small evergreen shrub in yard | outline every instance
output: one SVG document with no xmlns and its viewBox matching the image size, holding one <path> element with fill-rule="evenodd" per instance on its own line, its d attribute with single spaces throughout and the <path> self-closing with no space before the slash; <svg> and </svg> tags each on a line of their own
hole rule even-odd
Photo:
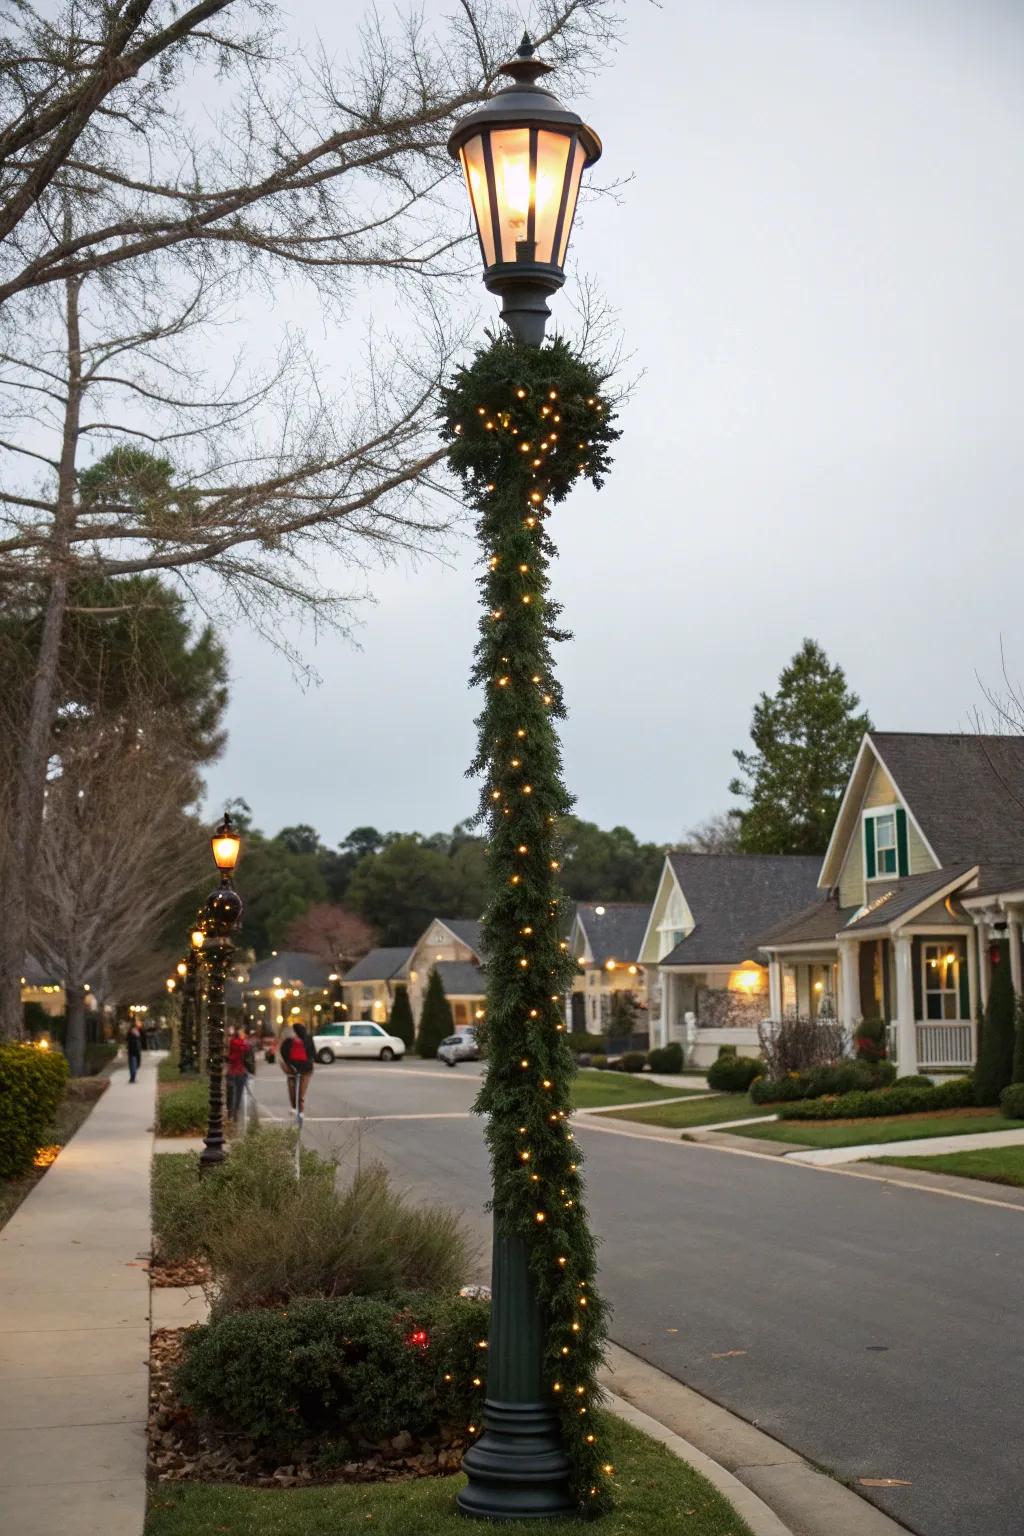
<svg viewBox="0 0 1024 1536">
<path fill-rule="evenodd" d="M 1015 1082 L 1004 1089 L 1000 1097 L 1000 1107 L 1002 1115 L 1009 1119 L 1019 1119 L 1024 1120 L 1024 1082 Z"/>
<path fill-rule="evenodd" d="M 1012 1081 L 1015 1084 L 1024 1082 L 1024 992 L 1017 999 Z"/>
<path fill-rule="evenodd" d="M 308 1439 L 363 1438 L 375 1442 L 403 1431 L 416 1435 L 451 1426 L 463 1431 L 468 1423 L 479 1422 L 486 1356 L 480 1346 L 488 1330 L 488 1304 L 452 1296 L 408 1293 L 390 1298 L 354 1296 L 330 1300 L 297 1300 L 284 1309 L 243 1311 L 189 1331 L 177 1386 L 184 1403 L 214 1422 L 284 1456 Z"/>
<path fill-rule="evenodd" d="M 159 1136 L 186 1136 L 200 1134 L 206 1131 L 208 1117 L 209 1089 L 205 1079 L 184 1079 L 171 1091 L 158 1094 L 156 1105 L 156 1131 Z"/>
<path fill-rule="evenodd" d="M 719 1056 L 708 1069 L 707 1078 L 709 1087 L 718 1091 L 733 1092 L 744 1092 L 763 1071 L 762 1063 L 754 1058 L 729 1054 Z"/>
<path fill-rule="evenodd" d="M 975 1102 L 973 1083 L 969 1077 L 950 1078 L 941 1084 L 927 1086 L 905 1086 L 899 1079 L 892 1087 L 871 1091 L 856 1091 L 835 1097 L 801 1101 L 781 1106 L 779 1113 L 783 1120 L 805 1120 L 863 1118 L 917 1113 L 973 1106 Z"/>
<path fill-rule="evenodd" d="M 1002 963 L 993 966 L 989 994 L 982 1031 L 978 1059 L 974 1074 L 976 1101 L 978 1105 L 993 1105 L 998 1103 L 1001 1092 L 1014 1078 L 1016 999 L 1011 979 L 1008 955 L 1004 953 Z"/>
<path fill-rule="evenodd" d="M 598 1070 L 605 1070 L 608 1065 L 608 1059 L 606 1054 L 599 1052 L 594 1052 L 587 1060 L 589 1065 Z"/>
<path fill-rule="evenodd" d="M 55 1050 L 42 1050 L 32 1044 L 0 1043 L 0 1178 L 15 1178 L 31 1168 L 35 1154 L 43 1143 L 67 1084 L 68 1068 L 65 1057 Z"/>
<path fill-rule="evenodd" d="M 630 1073 L 642 1072 L 646 1064 L 646 1057 L 644 1053 L 639 1051 L 630 1051 L 624 1053 L 620 1059 L 620 1069 L 625 1072 Z"/>
<path fill-rule="evenodd" d="M 390 1033 L 403 1041 L 409 1051 L 413 1049 L 415 1037 L 415 1026 L 406 986 L 397 986 L 394 1001 L 391 1009 L 388 1028 Z"/>
<path fill-rule="evenodd" d="M 581 1053 L 606 1053 L 607 1038 L 602 1034 L 575 1031 L 566 1033 L 566 1040 L 571 1051 L 577 1055 Z"/>
<path fill-rule="evenodd" d="M 863 1018 L 857 1028 L 855 1042 L 855 1048 L 858 1059 L 870 1062 L 882 1061 L 887 1056 L 887 1033 L 885 1021 L 879 1017 Z"/>
<path fill-rule="evenodd" d="M 767 1104 L 817 1098 L 829 1094 L 840 1094 L 889 1086 L 896 1078 L 896 1066 L 888 1061 L 871 1062 L 860 1059 L 841 1061 L 830 1065 L 811 1068 L 804 1072 L 793 1072 L 780 1079 L 761 1077 L 752 1082 L 750 1093 L 754 1104 Z M 930 1079 L 921 1079 L 925 1085 L 930 1086 Z"/>
<path fill-rule="evenodd" d="M 421 1013 L 416 1049 L 419 1056 L 425 1059 L 436 1059 L 437 1049 L 444 1039 L 454 1032 L 454 1018 L 438 971 L 434 967 L 431 971 Z"/>
<path fill-rule="evenodd" d="M 674 1041 L 662 1047 L 656 1047 L 651 1049 L 648 1054 L 648 1063 L 652 1072 L 664 1074 L 676 1074 L 682 1071 L 684 1060 L 683 1050 L 680 1042 Z"/>
</svg>

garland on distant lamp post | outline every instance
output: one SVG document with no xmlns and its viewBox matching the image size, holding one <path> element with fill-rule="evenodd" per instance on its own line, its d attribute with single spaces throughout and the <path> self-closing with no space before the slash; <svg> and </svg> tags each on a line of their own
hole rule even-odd
<svg viewBox="0 0 1024 1536">
<path fill-rule="evenodd" d="M 560 609 L 548 596 L 548 566 L 555 550 L 545 520 L 582 477 L 601 487 L 617 432 L 599 374 L 560 339 L 536 348 L 496 337 L 444 394 L 444 429 L 450 462 L 476 512 L 487 565 L 480 581 L 484 609 L 472 680 L 484 689 L 477 756 L 470 772 L 483 775 L 482 812 L 488 821 L 490 899 L 483 926 L 488 982 L 488 1070 L 476 1108 L 486 1114 L 494 1184 L 495 1228 L 524 1238 L 544 1321 L 544 1368 L 547 1388 L 559 1409 L 573 1492 L 582 1510 L 597 1514 L 609 1505 L 608 1466 L 595 1413 L 606 1318 L 595 1284 L 595 1246 L 582 1201 L 581 1156 L 570 1126 L 573 1059 L 565 1039 L 562 1000 L 573 976 L 560 893 L 558 823 L 573 804 L 561 777 L 561 753 L 554 722 L 565 713 L 549 647 L 566 636 L 556 627 Z"/>
</svg>

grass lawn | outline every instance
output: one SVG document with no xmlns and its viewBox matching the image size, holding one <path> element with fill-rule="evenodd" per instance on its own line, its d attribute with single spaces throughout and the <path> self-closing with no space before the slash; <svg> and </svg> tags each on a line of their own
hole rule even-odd
<svg viewBox="0 0 1024 1536">
<path fill-rule="evenodd" d="M 66 1093 L 56 1111 L 54 1123 L 48 1130 L 46 1143 L 38 1155 L 40 1162 L 21 1178 L 0 1180 L 0 1227 L 2 1227 L 43 1176 L 58 1149 L 66 1145 L 88 1116 L 98 1099 L 107 1088 L 109 1079 L 105 1077 L 87 1077 L 69 1080 Z"/>
<path fill-rule="evenodd" d="M 614 1112 L 606 1118 L 628 1120 L 672 1128 L 687 1129 L 737 1119 L 759 1116 L 773 1112 L 753 1105 L 747 1093 L 723 1094 L 695 1099 L 692 1095 L 675 1103 Z"/>
<path fill-rule="evenodd" d="M 896 1116 L 839 1123 L 826 1122 L 784 1121 L 748 1128 L 738 1128 L 735 1134 L 815 1148 L 835 1148 L 945 1136 L 982 1133 L 1021 1128 L 1024 1122 L 1004 1119 L 997 1111 L 988 1114 Z"/>
<path fill-rule="evenodd" d="M 1000 1184 L 1024 1187 L 1024 1146 L 1006 1146 L 989 1149 L 942 1154 L 931 1157 L 882 1158 L 871 1161 L 895 1166 L 992 1182 Z"/>
<path fill-rule="evenodd" d="M 573 1080 L 572 1095 L 574 1108 L 592 1108 L 606 1105 L 634 1103 L 641 1101 L 691 1096 L 703 1090 L 693 1087 L 668 1088 L 649 1081 L 641 1074 L 630 1074 L 607 1070 L 581 1069 Z"/>
<path fill-rule="evenodd" d="M 159 1484 L 152 1488 L 144 1536 L 353 1536 L 369 1530 L 381 1536 L 468 1536 L 494 1531 L 493 1524 L 465 1519 L 455 1512 L 454 1498 L 464 1479 L 457 1477 L 388 1484 L 339 1485 L 309 1489 L 264 1490 L 215 1485 Z M 749 1536 L 749 1529 L 718 1494 L 684 1463 L 656 1443 L 619 1422 L 609 1435 L 609 1453 L 616 1467 L 617 1508 L 592 1528 L 602 1536 L 645 1536 L 662 1528 L 695 1536 Z M 585 1528 L 576 1520 L 543 1523 L 544 1536 L 577 1536 Z"/>
</svg>

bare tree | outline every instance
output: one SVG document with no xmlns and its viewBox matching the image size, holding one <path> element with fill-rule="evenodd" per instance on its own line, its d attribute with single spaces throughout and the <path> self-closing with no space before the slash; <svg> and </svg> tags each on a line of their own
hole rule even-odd
<svg viewBox="0 0 1024 1536">
<path fill-rule="evenodd" d="M 342 906 L 329 903 L 316 903 L 290 925 L 287 938 L 289 947 L 312 954 L 342 975 L 372 948 L 376 935 L 371 925 L 358 915 Z"/>
<path fill-rule="evenodd" d="M 67 1012 L 66 1049 L 73 1074 L 84 1069 L 86 987 L 104 991 L 106 974 L 112 967 L 126 967 L 136 953 L 148 950 L 155 930 L 176 901 L 196 883 L 206 865 L 205 838 L 185 808 L 195 788 L 194 766 L 167 735 L 165 721 L 154 719 L 126 734 L 118 728 L 90 723 L 63 742 L 59 768 L 48 786 L 38 853 L 39 875 L 31 917 L 31 945 L 47 968 L 64 979 Z"/>
<path fill-rule="evenodd" d="M 705 854 L 735 853 L 739 851 L 739 828 L 735 812 L 722 812 L 707 818 L 690 829 L 678 845 L 678 851 Z"/>
</svg>

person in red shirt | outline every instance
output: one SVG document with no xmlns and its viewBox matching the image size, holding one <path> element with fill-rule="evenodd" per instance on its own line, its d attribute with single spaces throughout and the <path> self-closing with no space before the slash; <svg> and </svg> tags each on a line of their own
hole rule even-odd
<svg viewBox="0 0 1024 1536">
<path fill-rule="evenodd" d="M 278 1055 L 280 1066 L 285 1073 L 291 1107 L 296 1111 L 298 1126 L 302 1126 L 307 1092 L 313 1069 L 313 1043 L 305 1024 L 286 1025 L 280 1038 Z"/>
<path fill-rule="evenodd" d="M 229 1118 L 233 1122 L 237 1120 L 246 1086 L 247 1060 L 250 1054 L 251 1048 L 242 1024 L 234 1024 L 227 1045 L 227 1106 Z"/>
</svg>

